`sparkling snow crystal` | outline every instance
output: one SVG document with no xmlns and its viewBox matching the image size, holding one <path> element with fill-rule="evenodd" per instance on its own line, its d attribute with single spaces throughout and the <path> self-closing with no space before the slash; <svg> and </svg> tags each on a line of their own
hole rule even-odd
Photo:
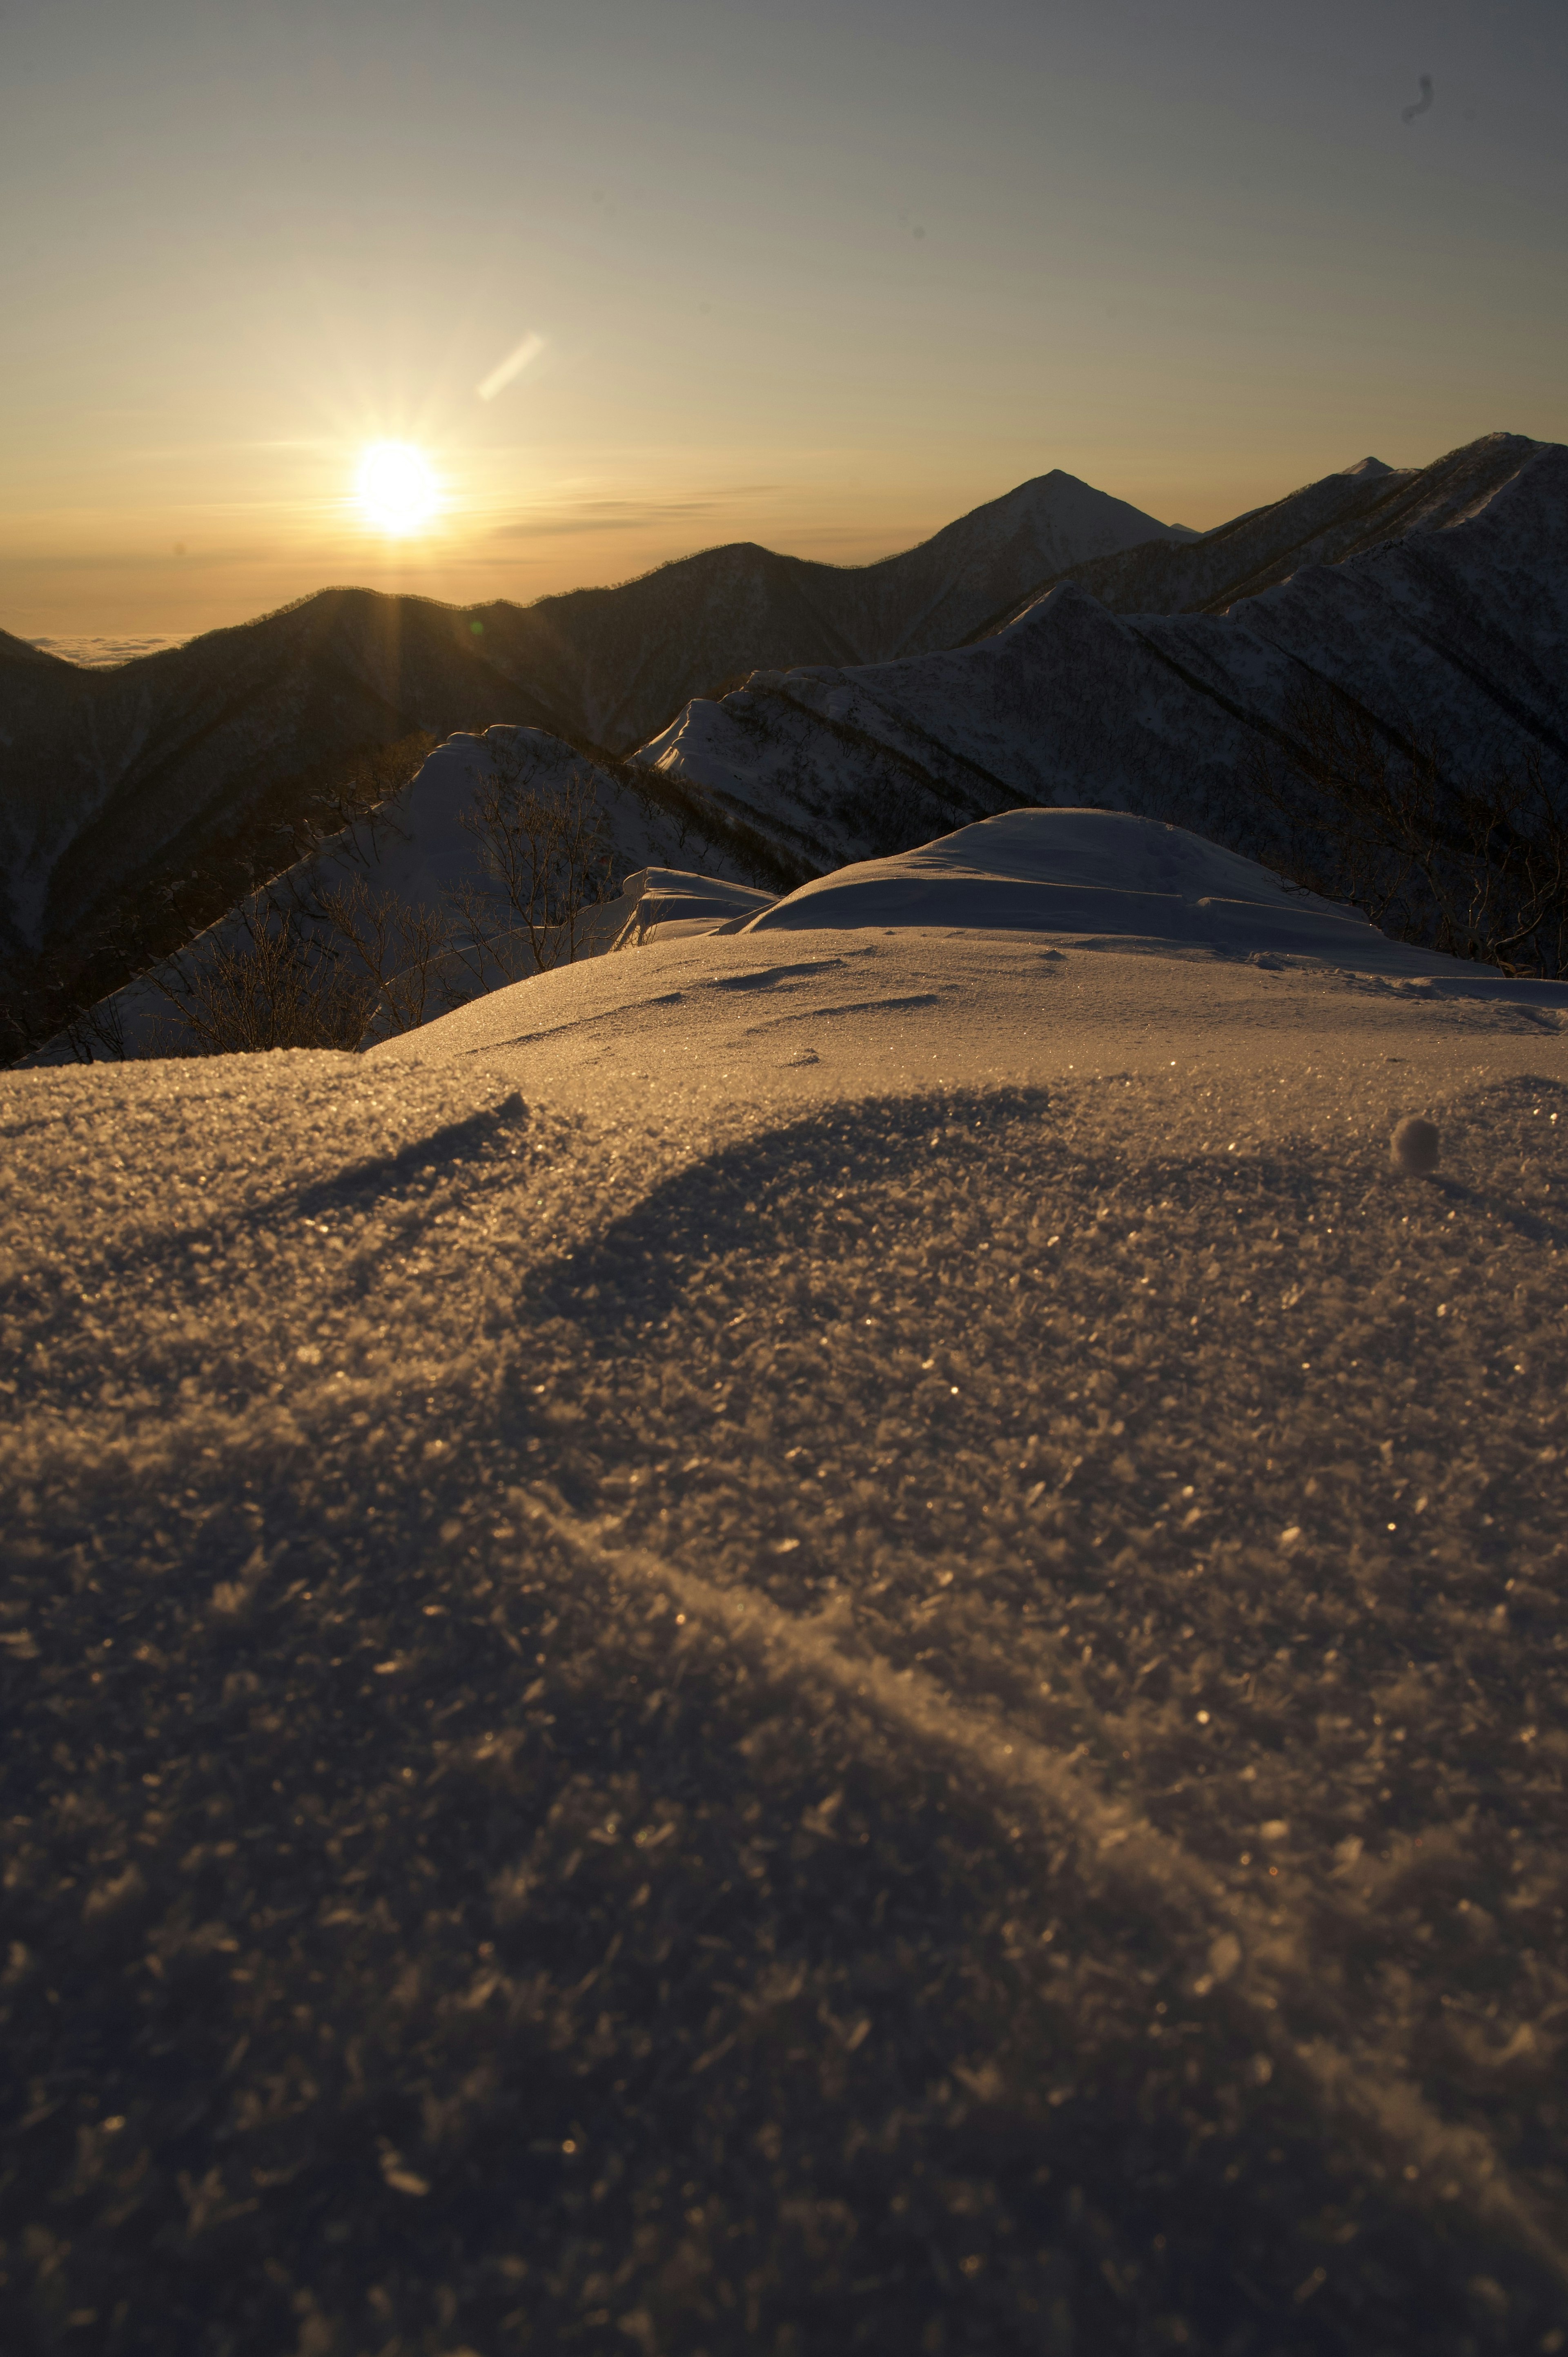
<svg viewBox="0 0 1568 2357">
<path fill-rule="evenodd" d="M 17 2348 L 223 2352 L 632 2351 L 679 2357 L 1201 2352 L 1218 2357 L 1505 2357 L 1555 2349 L 1568 2302 L 1562 2039 L 1568 2014 L 1568 1342 L 1563 1274 L 1568 1067 L 1554 1013 L 1504 996 L 1443 1007 L 1329 970 L 1069 945 L 1047 966 L 1036 937 L 847 931 L 674 942 L 519 986 L 393 1053 L 264 1056 L 20 1073 L 0 1086 L 6 1230 L 0 1259 L 0 1650 L 5 2301 Z M 1389 1131 L 1412 1098 L 1444 1122 L 1444 1168 L 1418 1189 L 1390 1169 Z"/>
</svg>

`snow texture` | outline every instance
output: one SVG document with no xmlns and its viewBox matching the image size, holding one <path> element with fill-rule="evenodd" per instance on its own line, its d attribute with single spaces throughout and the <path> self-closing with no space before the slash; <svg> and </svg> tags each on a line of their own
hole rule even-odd
<svg viewBox="0 0 1568 2357">
<path fill-rule="evenodd" d="M 290 1054 L 11 1073 L 0 1084 L 5 1154 L 2 1706 L 9 1956 L 0 1978 L 7 2345 L 142 2352 L 971 2352 L 1508 2353 L 1559 2349 L 1568 2306 L 1560 2047 L 1568 2007 L 1564 1042 L 1556 1002 L 1412 987 L 1374 970 L 952 924 L 678 938 L 522 983 L 361 1058 Z M 1390 1167 L 1390 1129 L 1416 1105 L 1444 1126 L 1444 1173 L 1417 1184 Z"/>
</svg>

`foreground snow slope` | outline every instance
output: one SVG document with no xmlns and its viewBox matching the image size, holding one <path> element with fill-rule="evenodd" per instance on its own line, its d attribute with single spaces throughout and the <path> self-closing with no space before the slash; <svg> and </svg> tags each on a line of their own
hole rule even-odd
<svg viewBox="0 0 1568 2357">
<path fill-rule="evenodd" d="M 285 1056 L 7 1075 L 4 1681 L 5 2263 L 16 2345 L 163 2351 L 1139 2352 L 1508 2352 L 1556 2350 L 1568 2299 L 1558 2044 L 1568 2016 L 1563 1254 L 1568 1060 L 1559 995 L 1445 996 L 1430 976 L 994 931 L 844 928 L 661 943 L 519 985 L 365 1059 Z M 1397 1179 L 1386 1137 L 1410 1110 L 1442 1125 L 1439 1178 Z"/>
<path fill-rule="evenodd" d="M 1171 825 L 1113 812 L 1018 811 L 969 827 L 893 860 L 861 864 L 798 888 L 731 935 L 668 942 L 500 990 L 374 1051 L 415 1066 L 506 1052 L 530 1088 L 574 1086 L 591 1070 L 599 1087 L 637 1095 L 645 1085 L 790 1099 L 799 1074 L 826 1063 L 838 1088 L 917 1085 L 941 1074 L 1036 1083 L 1101 1055 L 1100 1037 L 1202 1041 L 1245 1072 L 1262 1037 L 1379 1032 L 1396 1006 L 1443 1010 L 1444 1029 L 1412 1034 L 1426 1049 L 1450 1036 L 1541 1038 L 1555 1045 L 1568 1024 L 1568 984 L 1508 979 L 1494 969 L 1391 942 L 1355 910 L 1288 888 L 1259 866 Z"/>
</svg>

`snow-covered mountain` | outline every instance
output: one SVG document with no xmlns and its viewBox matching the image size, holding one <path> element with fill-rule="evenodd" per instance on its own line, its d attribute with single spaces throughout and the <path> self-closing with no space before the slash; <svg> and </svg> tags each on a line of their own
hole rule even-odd
<svg viewBox="0 0 1568 2357">
<path fill-rule="evenodd" d="M 806 872 L 701 791 L 637 765 L 589 759 L 545 732 L 499 726 L 480 735 L 456 734 L 424 761 L 413 780 L 281 871 L 169 956 L 157 958 L 30 1054 L 38 1065 L 200 1052 L 200 1035 L 187 1019 L 226 958 L 249 956 L 261 933 L 284 931 L 320 981 L 333 977 L 357 994 L 369 975 L 337 912 L 346 893 L 357 903 L 354 930 L 380 928 L 378 990 L 361 1017 L 377 1039 L 409 1017 L 424 1021 L 534 967 L 535 957 L 494 870 L 495 836 L 488 846 L 476 824 L 476 792 L 504 775 L 509 795 L 553 801 L 584 788 L 593 797 L 600 839 L 590 891 L 606 897 L 581 915 L 574 955 L 603 954 L 626 927 L 686 923 L 693 911 L 671 906 L 702 877 L 726 918 L 771 899 Z M 421 976 L 412 1006 L 404 990 L 395 1017 L 383 986 L 416 958 Z M 446 946 L 431 954 L 432 925 Z"/>
<path fill-rule="evenodd" d="M 114 916 L 178 888 L 194 920 L 161 946 L 175 948 L 297 856 L 298 808 L 349 759 L 332 748 L 381 740 L 412 723 L 532 728 L 539 774 L 570 772 L 584 743 L 623 741 L 635 716 L 670 710 L 679 684 L 746 672 L 725 694 L 694 696 L 632 759 L 702 818 L 717 872 L 766 881 L 723 850 L 725 823 L 751 826 L 787 878 L 905 848 L 1019 803 L 1101 802 L 1164 816 L 1265 859 L 1279 851 L 1273 823 L 1247 785 L 1259 748 L 1288 743 L 1300 691 L 1330 683 L 1396 746 L 1420 738 L 1465 776 L 1536 760 L 1553 791 L 1568 775 L 1563 650 L 1568 642 L 1568 451 L 1499 434 L 1417 470 L 1367 460 L 1196 539 L 1165 530 L 1127 545 L 1151 522 L 1062 475 L 1044 477 L 885 565 L 839 571 L 744 547 L 711 552 L 624 588 L 468 613 L 346 590 L 110 673 L 85 674 L 14 641 L 0 644 L 0 688 L 11 739 L 7 867 L 12 948 L 35 977 L 55 958 L 66 973 Z M 789 650 L 748 671 L 742 649 Z M 628 859 L 669 864 L 664 846 Z"/>
<path fill-rule="evenodd" d="M 628 750 L 674 716 L 687 700 L 759 665 L 864 662 L 955 641 L 1058 567 L 1167 535 L 1156 520 L 1058 470 L 956 522 L 922 546 L 865 567 L 835 568 L 737 544 L 681 561 L 620 587 L 466 608 L 352 589 L 329 589 L 277 613 L 106 671 L 84 669 L 0 635 L 0 951 L 28 961 L 49 950 L 67 957 L 139 895 L 194 872 L 204 918 L 216 917 L 254 880 L 278 868 L 314 793 L 362 751 L 424 731 L 435 737 L 499 723 L 536 726 L 575 745 Z"/>
<path fill-rule="evenodd" d="M 1300 690 L 1328 683 L 1352 699 L 1392 744 L 1430 743 L 1459 774 L 1538 760 L 1550 785 L 1568 791 L 1568 448 L 1496 436 L 1417 474 L 1333 479 L 1186 546 L 1165 545 L 1081 567 L 967 646 L 872 666 L 811 666 L 758 673 L 718 701 L 696 701 L 636 759 L 708 791 L 757 825 L 775 827 L 822 868 L 897 850 L 1016 802 L 1102 802 L 1176 821 L 1250 854 L 1266 855 L 1270 830 L 1245 781 L 1259 748 L 1283 742 Z"/>
<path fill-rule="evenodd" d="M 1154 545 L 1063 569 L 1102 603 L 1118 612 L 1220 612 L 1316 564 L 1337 564 L 1394 541 L 1455 524 L 1477 511 L 1517 468 L 1523 454 L 1538 447 L 1516 436 L 1492 435 L 1462 447 L 1426 468 L 1396 470 L 1371 457 L 1187 542 Z M 985 629 L 1000 627 L 1022 608 L 1017 604 L 994 616 Z"/>
</svg>

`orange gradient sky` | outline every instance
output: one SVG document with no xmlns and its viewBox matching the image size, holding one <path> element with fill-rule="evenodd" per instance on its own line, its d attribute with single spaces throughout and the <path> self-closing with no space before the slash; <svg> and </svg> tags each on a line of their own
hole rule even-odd
<svg viewBox="0 0 1568 2357">
<path fill-rule="evenodd" d="M 1566 12 L 1558 7 L 1196 0 L 1178 13 L 1147 0 L 974 0 L 962 11 L 918 0 L 13 0 L 0 17 L 0 197 L 16 235 L 0 260 L 0 626 L 19 635 L 197 631 L 343 580 L 477 601 L 625 578 L 666 558 L 738 537 L 845 564 L 889 554 L 1026 478 L 1059 466 L 1165 520 L 1204 527 L 1369 453 L 1410 465 L 1498 427 L 1557 439 L 1568 429 Z M 366 449 L 390 440 L 423 453 L 435 498 L 420 529 L 392 534 L 355 497 Z M 1434 99 L 1406 121 L 1425 72 Z"/>
</svg>

